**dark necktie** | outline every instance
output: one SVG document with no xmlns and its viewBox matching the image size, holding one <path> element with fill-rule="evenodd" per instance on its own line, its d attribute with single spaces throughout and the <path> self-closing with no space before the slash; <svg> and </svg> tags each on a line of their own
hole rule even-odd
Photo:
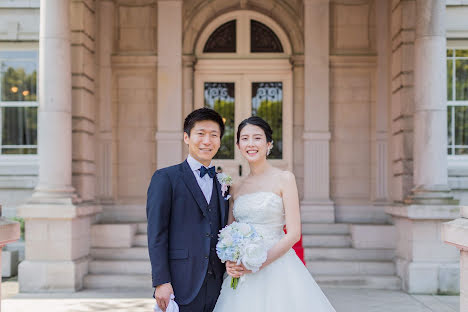
<svg viewBox="0 0 468 312">
<path fill-rule="evenodd" d="M 200 169 L 200 177 L 202 177 L 203 178 L 205 174 L 208 174 L 210 178 L 214 178 L 216 174 L 215 167 L 213 166 L 209 168 L 204 167 L 206 166 L 201 166 Z"/>
</svg>

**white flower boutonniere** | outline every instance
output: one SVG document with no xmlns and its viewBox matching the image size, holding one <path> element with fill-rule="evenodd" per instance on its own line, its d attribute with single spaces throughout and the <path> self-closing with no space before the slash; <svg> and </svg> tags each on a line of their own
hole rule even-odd
<svg viewBox="0 0 468 312">
<path fill-rule="evenodd" d="M 219 182 L 221 185 L 222 196 L 227 200 L 232 196 L 230 195 L 228 195 L 229 189 L 229 188 L 232 184 L 232 178 L 231 176 L 224 173 L 217 173 L 217 178 Z"/>
</svg>

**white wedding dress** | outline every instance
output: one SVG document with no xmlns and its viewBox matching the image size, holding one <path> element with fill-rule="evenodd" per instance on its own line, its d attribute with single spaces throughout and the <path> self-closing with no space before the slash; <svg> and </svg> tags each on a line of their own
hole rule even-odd
<svg viewBox="0 0 468 312">
<path fill-rule="evenodd" d="M 236 289 L 230 288 L 231 277 L 227 276 L 223 283 L 220 295 L 213 312 L 227 312 L 231 311 L 240 312 L 291 312 L 295 311 L 308 312 L 336 312 L 293 249 L 290 249 L 286 254 L 256 273 L 247 274 L 240 278 L 239 283 Z M 233 213 L 236 221 L 251 224 L 263 238 L 269 249 L 284 236 L 283 228 L 285 223 L 285 219 L 282 198 L 273 192 L 257 192 L 239 196 L 234 203 Z"/>
</svg>

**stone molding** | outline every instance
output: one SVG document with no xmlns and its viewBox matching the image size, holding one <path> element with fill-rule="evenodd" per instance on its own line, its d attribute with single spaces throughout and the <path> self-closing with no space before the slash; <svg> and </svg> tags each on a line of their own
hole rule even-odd
<svg viewBox="0 0 468 312">
<path fill-rule="evenodd" d="M 253 59 L 223 60 L 217 60 L 209 59 L 211 60 L 198 59 L 195 65 L 195 71 L 198 73 L 203 73 L 206 71 L 214 72 L 213 71 L 219 70 L 226 74 L 233 73 L 237 73 L 241 70 L 246 73 L 257 73 L 258 71 L 276 73 L 283 73 L 291 70 L 292 66 L 288 58 L 284 58 L 283 60 L 274 59 L 276 60 L 261 59 L 257 60 Z"/>
<path fill-rule="evenodd" d="M 460 214 L 460 207 L 455 205 L 403 205 L 399 206 L 390 206 L 386 208 L 386 213 L 396 217 L 406 218 L 414 220 L 451 220 L 457 218 Z"/>
<path fill-rule="evenodd" d="M 357 67 L 362 68 L 373 68 L 377 66 L 377 55 L 330 55 L 330 66 L 333 68 L 353 68 L 353 69 Z"/>
<path fill-rule="evenodd" d="M 92 215 L 99 213 L 102 209 L 100 205 L 92 204 L 80 204 L 76 205 L 71 203 L 69 204 L 51 204 L 46 202 L 44 203 L 40 203 L 28 204 L 18 207 L 18 216 L 25 218 L 32 218 L 55 219 L 63 220 L 64 219 L 70 219 Z"/>
<path fill-rule="evenodd" d="M 310 131 L 308 132 L 304 132 L 303 135 L 303 139 L 306 141 L 330 141 L 331 137 L 331 133 L 329 132 Z"/>
<path fill-rule="evenodd" d="M 112 67 L 117 69 L 124 68 L 134 69 L 135 68 L 156 68 L 158 59 L 157 55 L 132 55 L 119 54 L 111 56 Z"/>
</svg>

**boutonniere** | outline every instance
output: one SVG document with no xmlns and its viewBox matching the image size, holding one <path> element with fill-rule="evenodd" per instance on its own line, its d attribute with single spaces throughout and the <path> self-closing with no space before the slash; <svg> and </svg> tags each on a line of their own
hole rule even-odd
<svg viewBox="0 0 468 312">
<path fill-rule="evenodd" d="M 231 176 L 224 173 L 217 173 L 217 178 L 221 186 L 222 195 L 226 201 L 227 200 L 232 196 L 228 194 L 229 192 L 229 188 L 232 184 L 232 178 Z"/>
</svg>

